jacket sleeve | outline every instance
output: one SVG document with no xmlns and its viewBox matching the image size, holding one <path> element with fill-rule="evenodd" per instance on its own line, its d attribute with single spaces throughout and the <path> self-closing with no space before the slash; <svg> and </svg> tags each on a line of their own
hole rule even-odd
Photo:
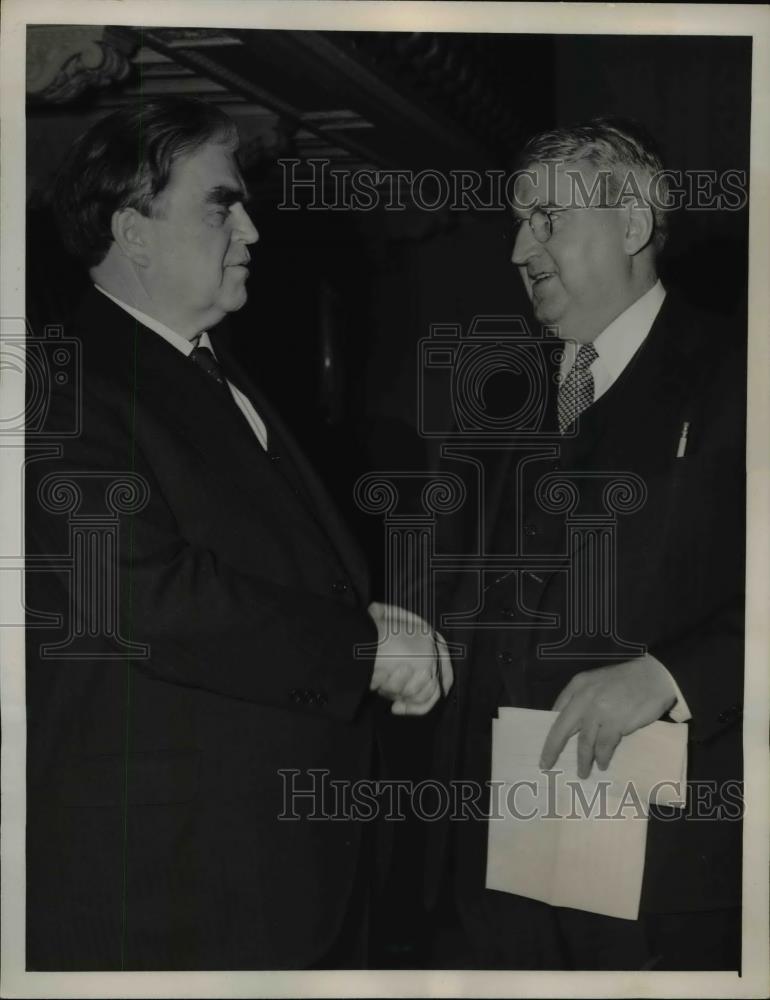
<svg viewBox="0 0 770 1000">
<path fill-rule="evenodd" d="M 63 615 L 64 634 L 78 620 L 83 633 L 92 633 L 89 658 L 104 660 L 104 669 L 112 669 L 126 642 L 146 645 L 145 653 L 126 655 L 135 667 L 171 683 L 205 689 L 237 699 L 347 720 L 353 718 L 369 689 L 377 631 L 365 608 L 343 599 L 277 583 L 256 566 L 252 574 L 228 564 L 217 552 L 186 540 L 140 449 L 131 441 L 131 474 L 143 479 L 149 498 L 141 510 L 119 516 L 117 551 L 97 546 L 87 556 L 88 587 L 76 589 L 61 558 L 69 549 L 68 516 L 41 502 L 40 489 L 49 473 L 70 478 L 81 495 L 77 515 L 104 510 L 104 479 L 126 468 L 126 431 L 115 413 L 88 400 L 87 433 L 64 443 L 62 456 L 28 461 L 26 483 L 26 547 L 38 571 L 27 573 L 27 602 L 31 610 Z M 106 611 L 118 624 L 108 639 L 91 596 L 117 573 L 117 606 Z M 42 646 L 56 640 L 52 632 L 34 629 Z M 355 653 L 359 644 L 371 647 L 363 656 Z"/>
<path fill-rule="evenodd" d="M 732 342 L 724 337 L 719 351 L 711 352 L 718 360 L 699 384 L 701 437 L 694 448 L 692 473 L 681 480 L 675 536 L 670 538 L 670 572 L 678 584 L 678 597 L 671 615 L 689 622 L 687 629 L 672 630 L 671 636 L 649 650 L 665 665 L 679 686 L 691 712 L 690 733 L 694 742 L 709 742 L 741 722 L 743 701 L 746 519 L 745 403 L 746 367 L 744 344 L 736 329 Z"/>
<path fill-rule="evenodd" d="M 665 643 L 651 651 L 669 671 L 680 688 L 690 710 L 691 717 L 688 721 L 691 739 L 695 742 L 710 742 L 722 733 L 738 724 L 742 717 L 744 661 L 743 601 L 739 599 L 724 607 L 698 629 L 677 640 Z"/>
</svg>

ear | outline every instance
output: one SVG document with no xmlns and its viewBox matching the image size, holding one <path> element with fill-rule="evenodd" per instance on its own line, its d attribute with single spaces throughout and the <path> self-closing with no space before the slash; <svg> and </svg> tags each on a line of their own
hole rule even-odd
<svg viewBox="0 0 770 1000">
<path fill-rule="evenodd" d="M 114 212 L 111 221 L 111 229 L 113 238 L 122 253 L 135 264 L 140 267 L 147 267 L 150 262 L 150 245 L 148 227 L 149 220 L 135 209 L 129 207 Z"/>
<path fill-rule="evenodd" d="M 627 253 L 631 256 L 636 254 L 649 244 L 654 231 L 654 221 L 651 208 L 647 205 L 626 205 L 627 216 L 624 237 L 624 246 Z"/>
</svg>

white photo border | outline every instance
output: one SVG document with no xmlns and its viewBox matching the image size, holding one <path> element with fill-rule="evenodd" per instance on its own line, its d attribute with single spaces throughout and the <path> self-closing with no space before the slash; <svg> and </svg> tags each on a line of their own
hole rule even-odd
<svg viewBox="0 0 770 1000">
<path fill-rule="evenodd" d="M 4 0 L 2 12 L 0 111 L 2 118 L 1 220 L 0 335 L 6 335 L 9 317 L 25 317 L 25 159 L 25 61 L 27 24 L 93 24 L 329 30 L 495 32 L 559 34 L 740 35 L 753 36 L 749 259 L 748 468 L 746 684 L 744 730 L 746 812 L 744 838 L 743 973 L 571 973 L 392 971 L 290 973 L 286 972 L 43 973 L 24 970 L 24 910 L 25 721 L 23 628 L 0 629 L 0 696 L 2 700 L 2 925 L 0 994 L 4 997 L 300 997 L 378 996 L 593 997 L 636 996 L 695 997 L 763 997 L 770 994 L 768 954 L 768 863 L 770 859 L 770 774 L 767 737 L 770 714 L 769 638 L 770 576 L 770 266 L 770 6 L 722 4 L 595 4 L 591 3 L 329 2 L 325 0 L 182 0 Z M 22 552 L 19 448 L 0 448 L 0 553 Z M 23 379 L 4 377 L 0 387 L 0 418 L 23 409 Z M 0 572 L 0 608 L 14 600 L 14 582 Z"/>
</svg>

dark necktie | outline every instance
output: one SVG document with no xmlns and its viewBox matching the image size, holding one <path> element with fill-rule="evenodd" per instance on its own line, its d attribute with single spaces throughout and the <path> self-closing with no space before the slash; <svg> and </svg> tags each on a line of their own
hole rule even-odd
<svg viewBox="0 0 770 1000">
<path fill-rule="evenodd" d="M 559 429 L 562 435 L 582 412 L 594 402 L 594 379 L 590 369 L 591 364 L 599 357 L 593 343 L 587 343 L 582 345 L 578 351 L 573 365 L 559 389 L 557 402 Z"/>
<path fill-rule="evenodd" d="M 248 423 L 251 433 L 259 439 L 261 447 L 267 451 L 267 444 L 268 434 L 268 430 L 264 420 L 257 412 L 247 393 L 240 388 L 238 381 L 231 380 L 209 347 L 199 345 L 194 348 L 189 357 L 199 368 L 224 390 L 230 403 L 234 403 Z M 252 414 L 248 414 L 239 399 L 234 398 L 231 387 L 249 404 Z M 257 417 L 257 423 L 261 423 L 262 435 L 254 423 L 253 417 Z"/>
<path fill-rule="evenodd" d="M 189 356 L 193 362 L 220 385 L 227 389 L 228 385 L 223 371 L 219 363 L 209 348 L 204 346 L 196 346 Z"/>
<path fill-rule="evenodd" d="M 306 507 L 310 514 L 316 519 L 312 503 L 308 498 L 302 486 L 301 477 L 288 456 L 265 449 L 272 466 L 276 471 L 287 483 L 290 489 Z M 205 346 L 196 346 L 188 357 L 218 384 L 225 389 L 230 397 L 229 386 L 222 367 L 209 348 Z M 270 441 L 274 436 L 274 432 L 266 429 Z"/>
</svg>

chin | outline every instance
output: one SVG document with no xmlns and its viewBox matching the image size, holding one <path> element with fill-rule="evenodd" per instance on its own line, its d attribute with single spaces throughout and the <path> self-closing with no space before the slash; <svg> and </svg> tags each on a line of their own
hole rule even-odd
<svg viewBox="0 0 770 1000">
<path fill-rule="evenodd" d="M 237 311 L 241 309 L 248 299 L 248 295 L 244 287 L 239 291 L 228 295 L 226 299 L 222 301 L 221 306 L 223 313 L 229 313 Z"/>
<path fill-rule="evenodd" d="M 549 309 L 545 303 L 541 303 L 534 305 L 533 311 L 536 319 L 543 324 L 549 324 L 558 325 L 559 321 L 563 315 L 562 311 L 553 307 Z"/>
</svg>

